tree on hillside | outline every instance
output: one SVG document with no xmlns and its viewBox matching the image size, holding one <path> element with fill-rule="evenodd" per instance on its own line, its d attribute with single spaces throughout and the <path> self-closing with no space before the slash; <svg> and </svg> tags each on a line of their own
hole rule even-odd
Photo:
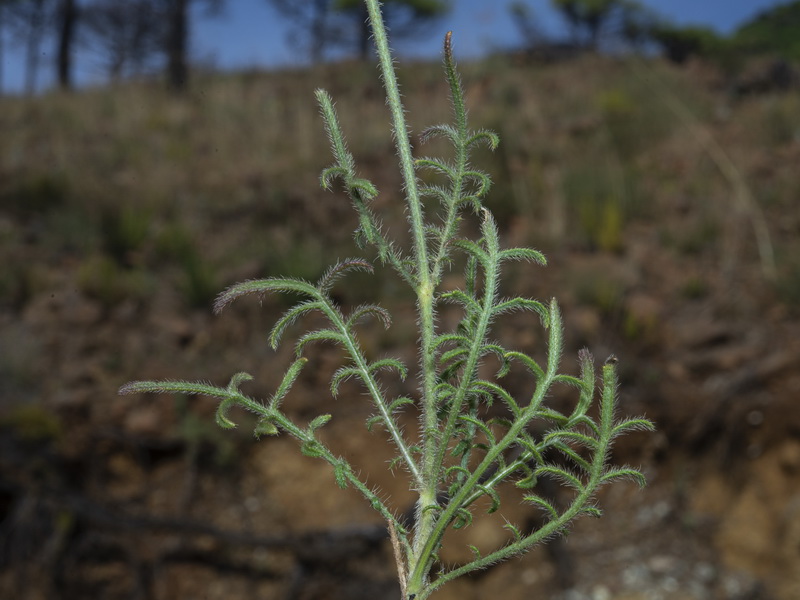
<svg viewBox="0 0 800 600">
<path fill-rule="evenodd" d="M 166 76 L 169 87 L 174 91 L 184 91 L 188 83 L 190 36 L 190 23 L 189 12 L 192 5 L 197 4 L 203 4 L 212 12 L 218 11 L 225 0 L 159 0 L 158 7 L 163 20 L 163 31 L 161 47 L 166 59 Z"/>
<path fill-rule="evenodd" d="M 558 11 L 568 24 L 571 30 L 574 43 L 596 48 L 601 30 L 619 3 L 619 0 L 552 0 L 552 7 Z"/>
<path fill-rule="evenodd" d="M 749 54 L 758 53 L 764 53 L 773 54 L 787 60 L 800 61 L 800 2 L 796 1 L 786 4 L 782 4 L 766 10 L 760 13 L 755 17 L 738 28 L 733 37 L 733 41 L 738 50 Z"/>
<path fill-rule="evenodd" d="M 601 43 L 640 49 L 648 43 L 650 28 L 661 20 L 654 11 L 635 0 L 551 0 L 551 4 L 567 23 L 571 33 L 569 42 L 556 41 L 545 32 L 529 3 L 518 0 L 508 5 L 513 21 L 522 35 L 527 51 L 555 50 L 566 53 L 573 53 L 577 50 L 585 48 L 596 50 Z"/>
<path fill-rule="evenodd" d="M 362 0 L 309 0 L 305 2 L 294 0 L 267 0 L 278 13 L 293 23 L 293 30 L 290 35 L 289 42 L 307 52 L 312 62 L 319 62 L 330 47 L 341 47 L 355 50 L 361 58 L 368 58 L 370 46 L 370 32 L 367 26 L 366 6 Z M 422 34 L 425 30 L 425 25 L 433 22 L 435 18 L 445 14 L 450 8 L 450 0 L 384 0 L 384 18 L 391 29 L 394 39 Z"/>
<path fill-rule="evenodd" d="M 26 94 L 33 94 L 36 88 L 40 64 L 41 48 L 48 24 L 51 6 L 51 0 L 4 0 L 4 18 L 11 31 L 14 40 L 24 45 L 25 69 L 25 77 L 24 88 Z"/>
<path fill-rule="evenodd" d="M 78 15 L 78 0 L 0 0 L 0 37 L 7 26 L 10 29 L 15 42 L 24 46 L 25 68 L 25 81 L 24 88 L 27 94 L 34 93 L 37 83 L 42 53 L 42 45 L 46 37 L 53 36 L 55 43 L 54 64 L 57 81 L 61 88 L 69 88 L 72 84 L 72 61 Z M 2 58 L 0 51 L 0 63 Z"/>
<path fill-rule="evenodd" d="M 333 9 L 333 0 L 310 0 L 306 2 L 297 2 L 297 0 L 268 0 L 269 4 L 283 17 L 292 22 L 293 26 L 288 39 L 289 43 L 308 55 L 312 63 L 317 63 L 321 61 L 327 48 L 341 42 L 340 38 L 341 34 Z"/>
<path fill-rule="evenodd" d="M 531 50 L 547 42 L 547 35 L 543 30 L 536 15 L 531 7 L 527 4 L 521 1 L 516 1 L 509 5 L 509 11 L 513 21 L 523 38 L 526 49 Z"/>
<path fill-rule="evenodd" d="M 59 0 L 55 16 L 55 21 L 57 41 L 56 48 L 56 68 L 59 87 L 63 89 L 68 89 L 72 88 L 73 53 L 76 37 L 76 31 L 79 13 L 76 0 Z"/>
<path fill-rule="evenodd" d="M 641 43 L 645 28 L 655 19 L 654 13 L 635 0 L 551 0 L 551 5 L 562 16 L 569 26 L 574 44 L 596 50 L 603 36 L 635 44 Z"/>
<path fill-rule="evenodd" d="M 664 21 L 653 26 L 648 33 L 650 38 L 661 50 L 665 58 L 677 64 L 682 64 L 692 57 L 702 57 L 720 61 L 727 53 L 727 41 L 710 28 L 699 26 L 677 26 Z"/>
<path fill-rule="evenodd" d="M 129 75 L 140 75 L 160 51 L 160 44 L 163 37 L 163 21 L 159 16 L 155 0 L 95 0 L 82 9 L 82 44 L 96 51 L 110 80 L 115 81 Z"/>
<path fill-rule="evenodd" d="M 435 19 L 444 15 L 450 10 L 450 0 L 384 0 L 383 9 L 384 20 L 391 33 L 394 40 L 421 35 L 425 32 L 425 26 L 433 23 Z M 336 0 L 335 9 L 344 15 L 349 16 L 356 29 L 356 48 L 360 57 L 365 60 L 369 57 L 371 32 L 368 26 L 368 18 L 366 6 L 363 0 Z"/>
</svg>

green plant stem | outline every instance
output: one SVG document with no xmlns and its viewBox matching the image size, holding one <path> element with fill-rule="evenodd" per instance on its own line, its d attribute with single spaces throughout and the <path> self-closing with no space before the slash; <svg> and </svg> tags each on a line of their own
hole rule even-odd
<svg viewBox="0 0 800 600">
<path fill-rule="evenodd" d="M 427 586 L 427 572 L 437 548 L 446 529 L 456 516 L 459 510 L 475 500 L 478 496 L 467 501 L 484 475 L 496 462 L 505 450 L 515 443 L 523 429 L 534 417 L 556 376 L 561 347 L 560 319 L 556 305 L 553 303 L 550 339 L 550 351 L 547 371 L 544 378 L 537 382 L 536 391 L 529 405 L 525 409 L 523 415 L 514 422 L 504 437 L 488 451 L 479 465 L 475 468 L 456 494 L 451 499 L 442 513 L 420 552 L 414 557 L 418 560 L 410 569 L 408 587 L 410 593 L 417 593 L 419 598 L 423 598 L 422 593 Z"/>
<path fill-rule="evenodd" d="M 436 458 L 440 446 L 445 443 L 438 428 L 435 393 L 436 369 L 433 340 L 435 335 L 434 312 L 434 284 L 429 262 L 422 207 L 419 195 L 415 168 L 402 104 L 391 54 L 378 0 L 366 0 L 388 102 L 393 122 L 395 141 L 400 161 L 409 213 L 417 268 L 417 285 L 416 290 L 420 328 L 420 357 L 422 372 L 422 429 L 424 461 L 422 475 L 422 485 L 419 490 L 418 519 L 414 539 L 414 561 L 436 523 L 433 511 L 425 509 L 435 506 L 438 493 L 438 473 L 436 469 Z"/>
<path fill-rule="evenodd" d="M 235 405 L 257 414 L 255 436 L 288 434 L 299 441 L 302 454 L 329 462 L 339 487 L 353 486 L 388 523 L 404 600 L 425 600 L 447 581 L 523 552 L 547 538 L 564 532 L 571 521 L 582 514 L 600 515 L 591 502 L 596 488 L 609 480 L 628 478 L 644 484 L 644 476 L 634 468 L 606 468 L 611 440 L 625 430 L 652 429 L 652 424 L 642 417 L 613 422 L 616 380 L 613 363 L 604 367 L 599 421 L 586 414 L 595 394 L 595 371 L 589 350 L 580 351 L 581 378 L 557 373 L 563 348 L 562 321 L 555 299 L 547 306 L 528 297 L 499 298 L 501 266 L 507 261 L 523 260 L 545 265 L 544 255 L 530 248 L 500 248 L 497 226 L 481 200 L 492 184 L 488 175 L 470 167 L 470 149 L 481 142 L 494 149 L 500 140 L 492 131 L 468 129 L 463 89 L 452 56 L 451 33 L 445 37 L 444 60 L 456 124 L 434 125 L 421 134 L 423 142 L 433 136 L 447 137 L 456 151 L 452 162 L 434 157 L 414 159 L 379 0 L 365 0 L 372 28 L 399 158 L 412 240 L 409 250 L 399 248 L 386 235 L 368 203 L 379 194 L 375 185 L 357 175 L 355 162 L 346 145 L 330 95 L 319 89 L 316 93 L 336 161 L 321 173 L 321 184 L 328 189 L 334 180 L 342 180 L 359 216 L 356 242 L 376 247 L 381 262 L 391 265 L 416 293 L 418 337 L 420 434 L 418 443 L 407 441 L 397 417 L 403 406 L 416 402 L 404 394 L 393 399 L 381 390 L 379 372 L 392 369 L 404 380 L 409 367 L 394 357 L 371 358 L 359 341 L 356 329 L 363 317 L 377 318 L 387 328 L 391 323 L 390 313 L 377 304 L 366 304 L 344 312 L 330 293 L 339 278 L 351 271 L 374 272 L 371 262 L 355 257 L 336 263 L 314 284 L 299 278 L 282 277 L 240 282 L 223 291 L 213 304 L 216 313 L 239 297 L 277 292 L 300 295 L 301 299 L 278 319 L 268 337 L 274 349 L 297 319 L 317 310 L 327 318 L 327 325 L 301 335 L 295 343 L 296 360 L 288 367 L 274 394 L 264 403 L 240 393 L 239 385 L 253 378 L 243 371 L 233 375 L 226 388 L 186 381 L 137 381 L 122 386 L 120 393 L 175 393 L 210 396 L 219 400 L 215 422 L 224 429 L 236 427 L 226 414 Z M 353 378 L 362 382 L 377 412 L 366 424 L 383 423 L 398 452 L 391 464 L 405 464 L 418 497 L 414 526 L 403 524 L 344 457 L 337 456 L 317 436 L 317 431 L 332 419 L 332 414 L 318 414 L 303 428 L 281 411 L 281 404 L 309 360 L 304 354 L 311 342 L 334 343 L 344 348 L 345 362 L 331 377 L 330 392 L 336 398 L 344 381 Z M 513 535 L 508 544 L 483 556 L 474 545 L 475 560 L 432 576 L 446 531 L 470 525 L 480 498 L 491 499 L 490 514 L 500 508 L 499 483 L 511 480 L 524 493 L 522 500 L 547 514 L 545 525 L 525 533 L 509 522 L 505 526 Z M 509 351 L 489 338 L 496 316 L 515 311 L 537 312 L 548 334 L 547 364 L 544 368 L 524 352 Z M 528 401 L 520 403 L 504 386 L 480 375 L 481 359 L 489 354 L 500 359 L 499 379 L 509 373 L 513 363 L 520 363 L 536 380 Z M 574 491 L 571 504 L 561 511 L 545 497 L 530 492 L 539 476 L 559 480 Z M 554 384 L 567 384 L 581 391 L 576 405 L 569 417 L 546 406 L 545 400 Z M 466 254 L 465 288 L 442 291 L 442 277 L 456 251 Z M 453 302 L 464 312 L 455 330 L 437 332 L 436 311 L 439 302 Z M 461 211 L 471 207 L 481 218 L 479 240 L 458 238 Z M 426 184 L 417 180 L 417 168 L 429 169 L 449 184 Z M 508 416 L 495 416 L 484 409 L 499 400 L 508 408 Z M 540 437 L 529 431 L 532 421 L 547 421 L 549 429 Z M 421 199 L 438 201 L 442 211 L 434 217 Z"/>
<path fill-rule="evenodd" d="M 468 132 L 466 110 L 463 101 L 463 92 L 458 75 L 456 71 L 452 51 L 452 35 L 449 31 L 445 39 L 444 54 L 446 75 L 450 89 L 450 95 L 453 106 L 457 132 L 460 143 L 454 145 L 456 152 L 456 169 L 454 175 L 450 198 L 439 245 L 432 269 L 434 281 L 439 281 L 446 256 L 449 250 L 447 242 L 455 236 L 455 231 L 458 220 L 459 200 L 461 200 L 468 158 L 467 147 Z"/>
<path fill-rule="evenodd" d="M 602 483 L 608 451 L 614 435 L 613 417 L 617 380 L 615 368 L 611 364 L 603 366 L 603 387 L 598 444 L 592 460 L 590 475 L 583 489 L 575 496 L 567 509 L 558 516 L 530 534 L 510 543 L 498 550 L 440 575 L 434 582 L 419 586 L 420 576 L 413 572 L 408 576 L 408 594 L 416 593 L 415 600 L 425 600 L 437 589 L 449 581 L 518 554 L 547 539 L 564 531 L 568 524 L 585 511 L 597 489 Z M 455 507 L 462 503 L 467 504 L 477 498 L 467 499 L 468 493 L 478 483 L 481 473 L 485 472 L 498 457 L 501 450 L 493 450 L 484 459 L 442 515 L 440 523 L 455 517 Z M 496 448 L 505 447 L 512 443 L 523 427 L 528 423 L 556 376 L 555 369 L 548 369 L 547 377 L 537 388 L 535 399 L 526 410 L 527 418 L 519 418 Z M 444 528 L 436 532 L 441 536 L 444 532 Z M 427 544 L 426 549 L 432 548 L 433 544 Z"/>
<path fill-rule="evenodd" d="M 368 389 L 375 405 L 379 411 L 385 426 L 388 430 L 409 471 L 417 485 L 421 485 L 423 480 L 416 462 L 412 456 L 400 430 L 392 417 L 380 390 L 379 386 L 367 365 L 367 361 L 360 348 L 352 337 L 348 333 L 348 329 L 338 310 L 331 306 L 326 306 L 324 312 L 334 326 L 342 333 L 345 348 L 360 372 L 362 380 Z"/>
<path fill-rule="evenodd" d="M 463 368 L 463 375 L 456 392 L 449 405 L 447 420 L 444 426 L 443 439 L 448 440 L 453 438 L 458 419 L 462 411 L 462 407 L 472 383 L 472 379 L 477 368 L 484 342 L 488 332 L 494 303 L 496 299 L 499 274 L 500 270 L 497 258 L 498 250 L 496 232 L 490 216 L 486 212 L 484 225 L 485 239 L 491 258 L 485 266 L 484 298 L 479 321 L 469 349 L 468 356 Z M 441 444 L 435 457 L 434 467 L 437 472 L 441 472 L 447 448 L 445 444 Z"/>
</svg>

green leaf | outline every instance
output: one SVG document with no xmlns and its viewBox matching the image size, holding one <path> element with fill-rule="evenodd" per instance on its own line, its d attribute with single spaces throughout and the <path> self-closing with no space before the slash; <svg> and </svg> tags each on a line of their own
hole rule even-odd
<svg viewBox="0 0 800 600">
<path fill-rule="evenodd" d="M 517 403 L 507 390 L 496 383 L 484 380 L 478 380 L 472 383 L 472 388 L 484 392 L 490 393 L 500 398 L 505 403 L 512 413 L 515 418 L 519 417 L 521 411 Z M 505 356 L 509 356 L 507 352 Z"/>
<path fill-rule="evenodd" d="M 346 149 L 339 125 L 338 115 L 336 113 L 332 99 L 326 90 L 317 88 L 315 94 L 323 119 L 325 127 L 331 140 L 334 155 L 341 165 L 342 169 L 352 170 L 353 166 L 353 161 L 352 157 Z"/>
<path fill-rule="evenodd" d="M 387 310 L 377 305 L 371 304 L 369 305 L 361 305 L 353 310 L 348 317 L 346 324 L 348 330 L 364 317 L 371 316 L 376 317 L 382 324 L 385 330 L 391 326 L 391 315 Z"/>
<path fill-rule="evenodd" d="M 451 197 L 451 192 L 439 185 L 422 185 L 419 190 L 421 197 L 434 199 L 439 201 L 439 203 L 445 206 L 449 204 Z M 437 239 L 441 239 L 440 235 Z"/>
<path fill-rule="evenodd" d="M 559 374 L 554 377 L 553 380 L 554 383 L 562 383 L 576 388 L 580 390 L 584 390 L 584 381 L 576 377 L 564 374 Z"/>
<path fill-rule="evenodd" d="M 335 480 L 339 488 L 344 489 L 348 488 L 348 482 L 347 473 L 348 469 L 346 464 L 342 462 L 337 462 L 334 466 L 334 472 Z"/>
<path fill-rule="evenodd" d="M 444 381 L 448 381 L 456 376 L 456 374 L 463 365 L 465 361 L 463 360 L 455 360 L 447 365 L 439 374 L 439 378 Z"/>
<path fill-rule="evenodd" d="M 545 475 L 549 475 L 561 481 L 579 492 L 583 491 L 584 487 L 581 481 L 576 476 L 565 469 L 554 465 L 543 465 L 536 468 L 535 473 L 538 476 Z"/>
<path fill-rule="evenodd" d="M 495 132 L 481 129 L 474 133 L 466 142 L 466 147 L 470 148 L 471 147 L 481 143 L 486 144 L 492 152 L 497 148 L 500 142 L 500 138 Z"/>
<path fill-rule="evenodd" d="M 272 278 L 259 280 L 251 280 L 235 284 L 218 295 L 214 303 L 214 312 L 219 313 L 226 306 L 240 297 L 252 294 L 262 297 L 269 292 L 277 292 L 300 293 L 315 298 L 319 298 L 319 293 L 314 286 L 304 280 L 291 278 Z"/>
<path fill-rule="evenodd" d="M 490 514 L 496 512 L 500 507 L 500 498 L 497 491 L 493 488 L 482 485 L 475 486 L 482 492 L 486 495 L 490 497 L 492 503 L 489 509 L 487 509 L 487 513 Z"/>
<path fill-rule="evenodd" d="M 322 170 L 320 178 L 321 187 L 326 190 L 331 189 L 334 180 L 338 178 L 345 180 L 348 173 L 346 169 L 338 166 L 332 166 Z"/>
<path fill-rule="evenodd" d="M 506 355 L 507 351 L 502 347 L 497 344 L 490 343 L 488 344 L 484 344 L 481 348 L 481 357 L 485 356 L 488 354 L 493 354 L 500 360 L 500 366 L 496 375 L 499 379 L 505 376 L 510 372 L 511 364 Z"/>
<path fill-rule="evenodd" d="M 563 328 L 559 306 L 554 297 L 549 304 L 549 317 L 548 362 L 547 371 L 552 377 L 556 374 L 563 349 Z"/>
<path fill-rule="evenodd" d="M 475 191 L 469 196 L 472 197 L 480 198 L 487 194 L 492 184 L 490 177 L 486 174 L 480 171 L 474 170 L 469 170 L 464 173 L 464 178 L 470 180 L 475 186 Z"/>
<path fill-rule="evenodd" d="M 472 513 L 468 510 L 462 507 L 462 508 L 457 509 L 455 518 L 452 525 L 454 529 L 460 529 L 468 526 L 472 523 L 473 517 Z"/>
<path fill-rule="evenodd" d="M 369 372 L 374 375 L 377 372 L 381 370 L 394 370 L 398 372 L 401 381 L 405 380 L 408 374 L 408 369 L 402 361 L 394 358 L 383 358 L 385 359 L 380 359 L 370 364 L 368 368 Z"/>
<path fill-rule="evenodd" d="M 455 457 L 463 456 L 473 448 L 471 442 L 465 439 L 461 439 L 452 449 L 450 454 Z"/>
<path fill-rule="evenodd" d="M 267 435 L 271 436 L 279 434 L 279 429 L 270 417 L 265 416 L 259 419 L 255 428 L 254 433 L 257 438 L 263 435 Z"/>
<path fill-rule="evenodd" d="M 499 256 L 501 261 L 508 261 L 512 260 L 517 261 L 525 261 L 537 263 L 542 266 L 546 266 L 547 262 L 546 257 L 540 252 L 530 248 L 513 248 L 500 251 Z"/>
<path fill-rule="evenodd" d="M 477 427 L 486 437 L 493 447 L 496 443 L 495 437 L 490 429 L 484 422 L 479 419 L 465 414 L 461 414 L 458 418 L 462 421 L 469 423 Z"/>
<path fill-rule="evenodd" d="M 569 421 L 567 417 L 562 414 L 554 409 L 546 407 L 536 412 L 536 416 L 539 418 L 552 421 L 561 427 L 565 427 Z"/>
<path fill-rule="evenodd" d="M 630 467 L 614 467 L 609 469 L 601 476 L 601 483 L 607 483 L 616 480 L 624 479 L 636 482 L 640 488 L 644 488 L 647 483 L 645 476 L 638 470 Z"/>
<path fill-rule="evenodd" d="M 368 431 L 371 432 L 373 427 L 377 424 L 383 424 L 383 417 L 380 415 L 373 415 L 367 419 L 365 424 Z"/>
<path fill-rule="evenodd" d="M 485 269 L 489 263 L 489 256 L 486 251 L 473 241 L 464 239 L 462 239 L 453 241 L 453 245 L 458 248 L 459 248 L 479 262 Z"/>
<path fill-rule="evenodd" d="M 514 537 L 515 541 L 520 541 L 523 537 L 518 527 L 507 521 L 503 526 L 503 528 L 507 529 L 511 532 Z"/>
<path fill-rule="evenodd" d="M 468 195 L 461 198 L 458 205 L 471 205 L 472 209 L 475 214 L 479 214 L 483 208 L 481 200 L 478 196 L 472 195 Z"/>
<path fill-rule="evenodd" d="M 481 309 L 480 304 L 472 297 L 467 294 L 464 291 L 456 289 L 441 295 L 441 299 L 445 301 L 452 302 L 462 305 L 467 313 L 467 314 L 474 315 L 480 313 Z"/>
<path fill-rule="evenodd" d="M 417 167 L 430 169 L 438 173 L 443 175 L 452 180 L 456 178 L 456 172 L 454 167 L 438 159 L 425 157 L 415 160 L 415 164 Z"/>
<path fill-rule="evenodd" d="M 362 371 L 356 367 L 349 366 L 347 367 L 339 367 L 332 377 L 330 387 L 331 393 L 334 398 L 338 397 L 340 386 L 343 382 L 351 378 L 362 378 Z"/>
<path fill-rule="evenodd" d="M 305 334 L 299 339 L 296 345 L 295 350 L 297 356 L 301 355 L 305 346 L 311 342 L 326 341 L 333 342 L 344 345 L 346 342 L 345 337 L 339 332 L 332 329 L 322 329 Z"/>
<path fill-rule="evenodd" d="M 420 135 L 420 142 L 424 144 L 434 137 L 444 137 L 448 138 L 456 145 L 458 144 L 459 136 L 458 131 L 449 124 L 439 124 L 441 125 L 428 126 Z"/>
<path fill-rule="evenodd" d="M 406 397 L 399 397 L 392 401 L 388 408 L 389 413 L 392 414 L 396 413 L 402 406 L 411 405 L 415 404 L 415 402 L 412 398 Z"/>
<path fill-rule="evenodd" d="M 493 262 L 499 263 L 500 259 L 499 248 L 499 235 L 495 221 L 492 215 L 488 210 L 484 209 L 482 215 L 481 231 L 483 235 L 483 239 L 488 255 Z"/>
<path fill-rule="evenodd" d="M 308 428 L 309 433 L 313 433 L 318 429 L 322 427 L 330 421 L 333 415 L 327 414 L 323 414 L 316 417 L 309 423 Z"/>
<path fill-rule="evenodd" d="M 487 421 L 487 424 L 491 426 L 498 426 L 506 429 L 510 429 L 513 425 L 513 421 L 507 418 L 503 417 L 493 417 Z"/>
<path fill-rule="evenodd" d="M 313 439 L 304 441 L 301 445 L 301 453 L 306 456 L 314 458 L 318 458 L 323 456 L 324 452 L 323 448 L 319 442 Z"/>
<path fill-rule="evenodd" d="M 253 376 L 245 372 L 239 372 L 232 376 L 227 387 L 227 391 L 230 393 L 238 393 L 240 385 L 245 382 L 253 380 Z"/>
<path fill-rule="evenodd" d="M 571 431 L 557 430 L 552 432 L 551 432 L 544 437 L 544 443 L 550 444 L 558 440 L 567 440 L 578 443 L 590 449 L 595 450 L 598 448 L 598 441 L 594 438 L 577 431 Z"/>
<path fill-rule="evenodd" d="M 524 501 L 534 505 L 541 509 L 553 520 L 558 519 L 559 515 L 554 506 L 549 502 L 543 498 L 537 495 L 524 496 Z"/>
<path fill-rule="evenodd" d="M 394 471 L 398 466 L 399 465 L 403 464 L 404 458 L 401 456 L 396 456 L 390 460 L 389 463 L 388 467 L 389 471 Z"/>
<path fill-rule="evenodd" d="M 476 294 L 476 283 L 478 275 L 478 261 L 473 256 L 469 256 L 465 268 L 465 285 L 467 294 L 474 297 Z"/>
<path fill-rule="evenodd" d="M 534 359 L 523 353 L 515 351 L 506 352 L 506 357 L 520 362 L 535 376 L 537 380 L 541 380 L 545 378 L 545 373 Z"/>
<path fill-rule="evenodd" d="M 438 404 L 441 404 L 445 402 L 456 393 L 456 387 L 446 381 L 442 381 L 435 386 L 434 391 L 435 397 Z"/>
<path fill-rule="evenodd" d="M 552 445 L 560 451 L 560 452 L 569 458 L 579 467 L 585 472 L 591 472 L 591 467 L 590 463 L 569 446 L 561 442 L 558 442 Z"/>
<path fill-rule="evenodd" d="M 327 294 L 330 290 L 336 281 L 349 272 L 354 271 L 360 271 L 370 273 L 374 273 L 374 268 L 368 261 L 358 258 L 350 258 L 338 262 L 327 269 L 317 284 L 317 288 L 322 292 Z"/>
<path fill-rule="evenodd" d="M 523 432 L 517 437 L 516 443 L 523 447 L 525 450 L 537 463 L 541 463 L 543 459 L 541 451 L 535 442 L 528 433 Z"/>
<path fill-rule="evenodd" d="M 440 356 L 439 361 L 440 365 L 445 365 L 449 363 L 453 360 L 466 355 L 470 352 L 467 348 L 457 347 L 459 348 L 454 348 L 445 352 Z"/>
<path fill-rule="evenodd" d="M 271 410 L 277 410 L 281 402 L 293 385 L 302 369 L 309 360 L 305 358 L 299 358 L 292 363 L 287 370 L 280 384 L 275 392 L 271 397 L 269 405 Z"/>
<path fill-rule="evenodd" d="M 290 326 L 301 316 L 314 310 L 320 310 L 324 309 L 324 305 L 318 301 L 307 301 L 299 304 L 289 310 L 276 322 L 271 331 L 269 337 L 269 341 L 270 345 L 273 350 L 277 349 L 280 341 L 286 329 Z"/>
<path fill-rule="evenodd" d="M 638 418 L 628 418 L 615 423 L 611 435 L 615 437 L 623 433 L 631 431 L 655 431 L 655 426 L 652 421 L 642 417 Z"/>
<path fill-rule="evenodd" d="M 347 181 L 348 190 L 351 196 L 356 196 L 365 201 L 373 200 L 379 193 L 374 184 L 368 180 L 363 178 L 352 178 Z"/>
<path fill-rule="evenodd" d="M 532 489 L 536 486 L 538 482 L 538 478 L 531 471 L 529 475 L 515 482 L 515 487 L 522 489 Z"/>
<path fill-rule="evenodd" d="M 542 303 L 531 299 L 519 297 L 503 301 L 495 305 L 492 309 L 492 314 L 497 315 L 517 311 L 528 311 L 535 312 L 539 316 L 542 323 L 546 329 L 549 322 L 549 311 Z"/>
<path fill-rule="evenodd" d="M 227 418 L 227 413 L 230 408 L 237 403 L 238 398 L 234 395 L 230 395 L 222 400 L 218 406 L 215 415 L 215 421 L 218 426 L 223 429 L 232 429 L 236 427 L 236 424 Z"/>
<path fill-rule="evenodd" d="M 225 389 L 217 387 L 201 382 L 177 381 L 134 381 L 125 384 L 117 391 L 121 395 L 125 395 L 137 393 L 177 393 L 189 395 L 203 395 L 223 399 L 228 397 L 229 393 Z"/>
<path fill-rule="evenodd" d="M 466 478 L 470 476 L 471 474 L 469 470 L 459 465 L 452 465 L 446 469 L 442 480 L 446 480 L 454 477 L 454 475 L 460 475 Z M 458 455 L 454 450 L 453 455 Z M 457 477 L 454 478 L 457 479 Z"/>
<path fill-rule="evenodd" d="M 576 416 L 573 414 L 568 419 L 564 427 L 568 427 L 572 429 L 575 429 L 579 427 L 585 427 L 590 430 L 590 434 L 596 438 L 600 438 L 600 431 L 596 423 L 591 418 L 586 415 Z"/>
</svg>

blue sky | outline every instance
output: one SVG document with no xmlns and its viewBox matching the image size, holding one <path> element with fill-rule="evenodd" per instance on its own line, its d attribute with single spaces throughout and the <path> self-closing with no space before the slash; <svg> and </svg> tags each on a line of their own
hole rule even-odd
<svg viewBox="0 0 800 600">
<path fill-rule="evenodd" d="M 197 60 L 224 68 L 263 67 L 296 64 L 302 60 L 297 51 L 286 43 L 287 25 L 270 7 L 267 0 L 227 0 L 223 13 L 211 19 L 198 10 L 193 23 L 192 52 Z M 443 33 L 453 29 L 457 54 L 462 57 L 476 56 L 493 49 L 514 47 L 520 40 L 507 8 L 512 0 L 452 0 L 453 10 L 435 27 L 430 29 L 430 37 L 397 44 L 397 49 L 402 56 L 438 56 Z M 707 25 L 726 33 L 764 9 L 784 2 L 778 0 L 641 0 L 675 23 Z M 20 91 L 23 79 L 22 58 L 7 43 L 2 85 L 5 91 Z M 526 0 L 543 22 L 544 27 L 555 35 L 563 31 L 558 17 L 549 10 L 549 0 Z M 99 67 L 91 57 L 81 56 L 78 62 L 78 78 L 81 83 L 101 82 L 103 77 Z M 39 87 L 47 87 L 52 80 L 52 49 L 45 46 Z"/>
</svg>

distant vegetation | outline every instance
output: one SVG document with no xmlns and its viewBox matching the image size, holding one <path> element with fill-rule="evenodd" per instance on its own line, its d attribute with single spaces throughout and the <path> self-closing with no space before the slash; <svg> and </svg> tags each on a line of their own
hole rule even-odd
<svg viewBox="0 0 800 600">
<path fill-rule="evenodd" d="M 683 26 L 676 25 L 652 9 L 634 0 L 551 0 L 550 4 L 564 20 L 570 32 L 569 44 L 590 49 L 616 48 L 623 47 L 631 50 L 656 49 L 673 62 L 682 63 L 691 57 L 701 57 L 728 65 L 755 55 L 769 55 L 774 58 L 792 61 L 800 60 L 800 1 L 790 2 L 767 9 L 741 25 L 728 37 L 709 27 L 695 25 Z M 553 42 L 544 32 L 530 3 L 520 1 L 512 4 L 511 11 L 529 47 Z"/>
<path fill-rule="evenodd" d="M 110 82 L 159 74 L 173 91 L 183 91 L 187 87 L 192 63 L 191 48 L 193 15 L 215 16 L 224 14 L 225 0 L 0 0 L 0 94 L 3 89 L 3 65 L 11 48 L 25 60 L 25 90 L 28 95 L 36 92 L 44 60 L 50 61 L 59 87 L 66 90 L 73 86 L 76 56 L 79 49 L 105 71 Z M 556 49 L 556 56 L 574 55 L 572 51 L 658 52 L 678 64 L 695 57 L 713 61 L 729 71 L 738 69 L 749 57 L 765 55 L 786 61 L 800 61 L 800 1 L 785 3 L 761 12 L 727 37 L 704 25 L 679 26 L 636 0 L 549 0 L 550 8 L 563 18 L 569 32 L 565 40 L 547 33 L 537 11 L 541 3 L 530 0 L 518 0 L 509 7 L 528 50 Z M 316 0 L 305 2 L 290 0 L 265 0 L 289 26 L 288 42 L 309 62 L 321 62 L 337 50 L 365 59 L 369 57 L 369 41 L 362 4 L 356 0 Z M 425 36 L 431 24 L 446 16 L 453 7 L 452 0 L 387 0 L 384 7 L 394 38 Z"/>
</svg>

